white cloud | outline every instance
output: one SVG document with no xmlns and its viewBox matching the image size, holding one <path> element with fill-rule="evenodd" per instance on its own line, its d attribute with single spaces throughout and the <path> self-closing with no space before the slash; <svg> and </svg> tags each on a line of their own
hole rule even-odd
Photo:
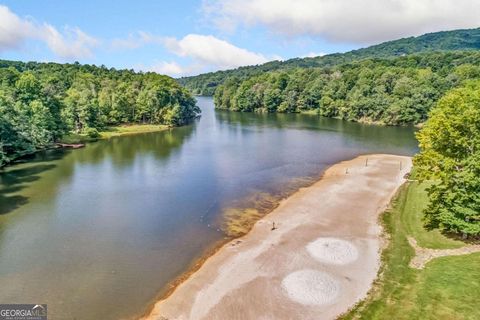
<svg viewBox="0 0 480 320">
<path fill-rule="evenodd" d="M 65 35 L 63 35 L 52 26 L 47 24 L 46 24 L 39 30 L 38 37 L 43 40 L 44 40 L 50 49 L 58 56 L 65 59 L 86 58 L 94 56 L 91 49 L 98 44 L 98 40 L 88 35 L 79 29 L 77 28 L 65 28 Z"/>
<path fill-rule="evenodd" d="M 185 72 L 184 68 L 177 63 L 173 61 L 171 62 L 164 62 L 164 61 L 156 64 L 149 68 L 152 71 L 163 74 L 171 75 L 173 75 L 171 76 L 184 74 Z"/>
<path fill-rule="evenodd" d="M 157 61 L 150 65 L 141 64 L 137 64 L 135 69 L 140 71 L 151 71 L 176 77 L 185 76 L 218 70 L 234 68 L 241 66 L 259 64 L 274 60 L 283 60 L 283 58 L 277 55 L 267 56 L 238 47 L 224 40 L 215 37 L 211 35 L 189 34 L 180 39 L 155 35 L 147 32 L 139 31 L 128 35 L 128 37 L 115 39 L 110 42 L 110 49 L 117 50 L 131 50 L 152 44 L 164 46 L 169 52 L 181 58 L 181 63 L 174 61 Z"/>
<path fill-rule="evenodd" d="M 69 59 L 89 57 L 93 56 L 92 49 L 98 45 L 98 40 L 86 34 L 78 28 L 72 28 L 66 27 L 63 33 L 59 32 L 56 28 L 46 23 L 39 24 L 29 20 L 20 18 L 7 7 L 0 5 L 0 51 L 10 50 L 19 48 L 28 40 L 39 40 L 43 42 L 59 57 L 65 59 Z"/>
<path fill-rule="evenodd" d="M 276 60 L 280 61 L 284 61 L 286 59 L 281 56 L 276 54 L 273 55 L 272 55 L 271 59 L 268 60 L 272 61 Z"/>
<path fill-rule="evenodd" d="M 170 76 L 175 77 L 190 75 L 201 70 L 203 67 L 197 64 L 192 64 L 185 66 L 183 66 L 174 61 L 168 62 L 162 61 L 156 63 L 149 67 L 143 68 L 142 69 L 149 71 L 155 72 L 161 74 L 165 74 Z"/>
<path fill-rule="evenodd" d="M 321 56 L 323 56 L 327 54 L 323 52 L 309 52 L 309 53 L 302 55 L 301 58 L 311 58 Z"/>
<path fill-rule="evenodd" d="M 236 46 L 224 40 L 219 39 L 211 35 L 189 34 L 180 39 L 172 37 L 164 37 L 144 32 L 136 32 L 123 39 L 116 39 L 110 42 L 111 49 L 135 49 L 150 44 L 161 44 L 169 51 L 180 58 L 184 58 L 182 64 L 175 61 L 159 61 L 149 65 L 140 64 L 136 66 L 135 70 L 151 71 L 176 77 L 190 75 L 217 70 L 235 68 L 240 66 L 260 64 L 273 60 L 282 60 L 282 56 L 274 55 L 267 57 L 262 54 L 253 52 Z"/>
<path fill-rule="evenodd" d="M 262 25 L 277 33 L 290 36 L 300 36 L 307 35 L 324 37 L 333 41 L 344 41 L 362 43 L 368 43 L 379 42 L 407 36 L 442 30 L 480 27 L 480 1 L 476 0 L 204 0 L 203 10 L 208 19 L 213 19 L 217 26 L 223 30 L 233 30 L 239 25 L 249 26 Z"/>
<path fill-rule="evenodd" d="M 8 7 L 0 5 L 0 50 L 16 49 L 21 46 L 26 39 L 33 33 L 34 29 L 33 25 L 30 21 L 23 20 L 10 11 Z"/>
<path fill-rule="evenodd" d="M 252 65 L 264 63 L 270 60 L 272 60 L 261 54 L 252 52 L 235 46 L 226 41 L 222 40 L 210 35 L 190 34 L 179 40 L 175 38 L 165 38 L 165 44 L 166 48 L 180 57 L 188 57 L 197 62 L 216 67 L 219 69 L 233 68 L 246 65 Z"/>
</svg>

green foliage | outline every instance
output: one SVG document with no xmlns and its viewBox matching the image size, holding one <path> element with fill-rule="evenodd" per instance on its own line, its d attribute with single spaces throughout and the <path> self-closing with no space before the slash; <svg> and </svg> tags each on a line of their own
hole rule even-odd
<svg viewBox="0 0 480 320">
<path fill-rule="evenodd" d="M 284 61 L 273 61 L 261 65 L 241 67 L 233 70 L 220 71 L 203 74 L 197 76 L 180 78 L 179 82 L 195 94 L 212 96 L 215 92 L 216 88 L 232 77 L 240 79 L 245 79 L 253 76 L 257 76 L 270 71 L 287 70 L 299 68 L 329 67 L 366 59 L 379 58 L 392 58 L 425 52 L 455 51 L 480 50 L 480 28 L 474 29 L 447 31 L 426 34 L 418 37 L 412 37 L 391 41 L 341 54 L 339 53 L 310 58 L 296 58 Z"/>
<path fill-rule="evenodd" d="M 100 138 L 100 134 L 97 129 L 93 128 L 88 128 L 84 130 L 85 135 L 89 136 L 88 137 L 93 139 Z"/>
<path fill-rule="evenodd" d="M 331 67 L 317 68 L 302 68 L 269 72 L 243 79 L 231 78 L 217 88 L 214 96 L 216 108 L 240 111 L 273 112 L 297 112 L 312 111 L 323 116 L 339 118 L 352 121 L 371 122 L 393 125 L 415 124 L 424 122 L 427 118 L 428 112 L 445 92 L 468 79 L 476 78 L 480 71 L 480 52 L 436 52 L 386 59 L 370 59 Z"/>
<path fill-rule="evenodd" d="M 430 118 L 417 136 L 422 151 L 414 158 L 420 176 L 425 179 L 434 178 L 437 182 L 431 186 L 428 191 L 430 203 L 425 212 L 427 225 L 433 227 L 437 227 L 448 232 L 460 233 L 466 236 L 480 236 L 480 81 L 470 82 L 463 87 L 451 91 L 440 100 L 437 107 L 430 113 Z"/>
<path fill-rule="evenodd" d="M 0 166 L 20 156 L 45 147 L 71 133 L 98 139 L 98 131 L 110 126 L 130 123 L 161 124 L 175 126 L 184 124 L 196 117 L 200 111 L 190 93 L 171 78 L 153 73 L 136 73 L 130 70 L 118 70 L 79 64 L 36 63 L 32 62 L 26 63 L 0 60 Z"/>
</svg>

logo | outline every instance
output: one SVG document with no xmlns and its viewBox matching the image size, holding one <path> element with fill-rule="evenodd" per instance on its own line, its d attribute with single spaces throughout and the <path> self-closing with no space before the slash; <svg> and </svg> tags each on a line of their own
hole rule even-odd
<svg viewBox="0 0 480 320">
<path fill-rule="evenodd" d="M 47 304 L 0 304 L 0 320 L 47 320 Z"/>
</svg>

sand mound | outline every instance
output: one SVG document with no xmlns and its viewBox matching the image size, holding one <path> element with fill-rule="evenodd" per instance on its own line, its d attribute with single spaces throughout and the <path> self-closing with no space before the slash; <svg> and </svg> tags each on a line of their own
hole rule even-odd
<svg viewBox="0 0 480 320">
<path fill-rule="evenodd" d="M 310 243 L 306 247 L 311 256 L 320 262 L 333 264 L 342 265 L 348 264 L 354 261 L 358 258 L 358 251 L 354 245 L 351 242 L 335 238 L 330 238 L 326 237 L 324 238 L 320 238 Z"/>
<path fill-rule="evenodd" d="M 323 305 L 328 304 L 336 300 L 340 292 L 340 283 L 332 277 L 326 273 L 314 270 L 307 269 L 294 272 L 285 277 L 282 282 L 282 286 L 290 299 L 304 305 Z"/>
</svg>

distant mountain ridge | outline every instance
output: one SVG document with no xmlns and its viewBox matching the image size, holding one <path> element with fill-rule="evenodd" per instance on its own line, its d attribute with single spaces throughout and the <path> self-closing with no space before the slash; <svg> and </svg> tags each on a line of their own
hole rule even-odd
<svg viewBox="0 0 480 320">
<path fill-rule="evenodd" d="M 196 76 L 188 77 L 184 77 L 177 79 L 181 84 L 195 94 L 202 95 L 213 95 L 217 86 L 223 83 L 227 78 L 232 77 L 244 78 L 260 74 L 264 72 L 283 69 L 317 67 L 323 67 L 336 65 L 369 58 L 386 58 L 395 57 L 417 53 L 437 51 L 459 51 L 480 50 L 480 28 L 466 29 L 429 33 L 419 36 L 399 39 L 382 43 L 365 48 L 359 49 L 344 53 L 337 53 L 311 58 L 296 58 L 283 61 L 272 61 L 260 65 L 240 67 L 236 69 L 207 73 Z"/>
</svg>

